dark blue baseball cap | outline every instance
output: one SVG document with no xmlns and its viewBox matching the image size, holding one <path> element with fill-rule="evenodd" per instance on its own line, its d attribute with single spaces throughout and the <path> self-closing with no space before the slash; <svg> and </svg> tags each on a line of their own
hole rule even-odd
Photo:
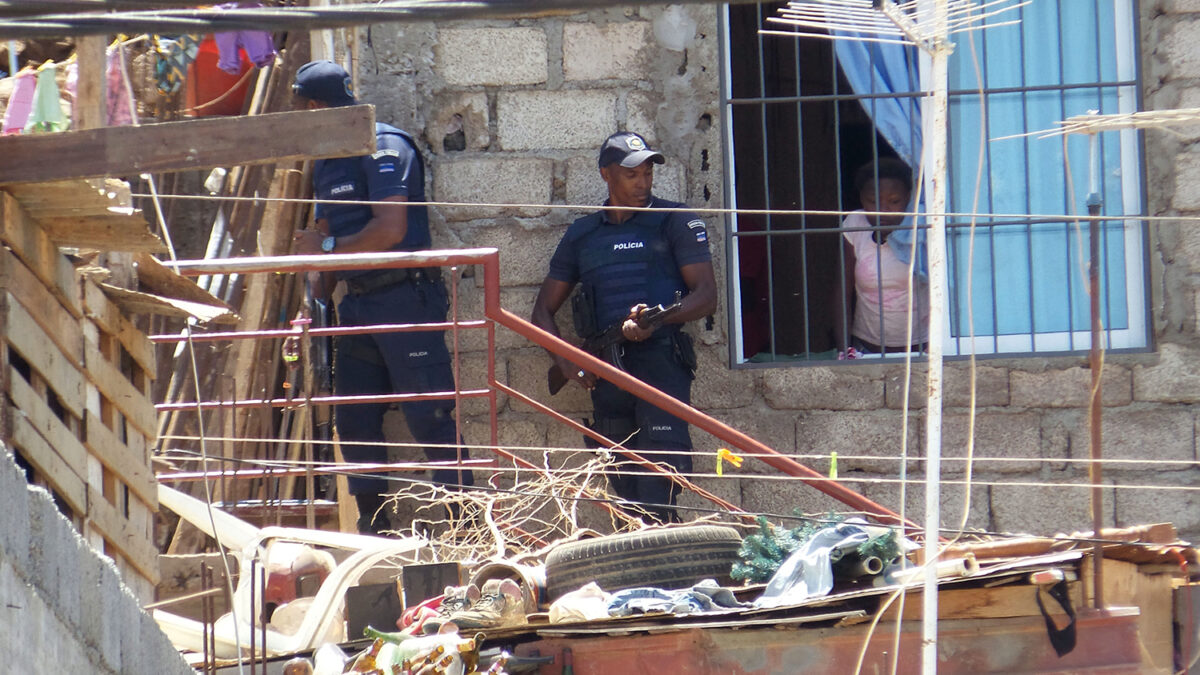
<svg viewBox="0 0 1200 675">
<path fill-rule="evenodd" d="M 665 157 L 660 153 L 651 149 L 642 136 L 633 132 L 619 132 L 607 138 L 601 148 L 599 156 L 599 167 L 603 168 L 617 162 L 623 167 L 630 168 L 636 167 L 648 160 L 658 164 L 665 164 Z"/>
<path fill-rule="evenodd" d="M 298 69 L 292 88 L 294 94 L 309 99 L 317 100 L 332 106 L 352 105 L 356 103 L 352 87 L 352 81 L 348 72 L 338 64 L 328 60 L 317 60 L 304 64 Z"/>
</svg>

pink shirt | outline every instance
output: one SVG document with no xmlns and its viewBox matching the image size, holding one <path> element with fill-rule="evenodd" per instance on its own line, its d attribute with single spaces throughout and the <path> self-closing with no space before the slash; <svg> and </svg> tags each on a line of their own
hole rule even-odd
<svg viewBox="0 0 1200 675">
<path fill-rule="evenodd" d="M 912 342 L 906 342 L 906 318 L 908 314 L 908 265 L 899 260 L 890 246 L 873 241 L 871 230 L 844 231 L 843 235 L 852 248 L 855 258 L 854 271 L 856 302 L 851 334 L 862 340 L 886 347 L 902 348 L 907 345 L 927 342 L 928 333 L 928 284 L 917 276 L 913 277 L 913 288 L 917 294 L 912 307 Z M 847 215 L 843 227 L 868 227 L 872 225 L 860 210 Z"/>
</svg>

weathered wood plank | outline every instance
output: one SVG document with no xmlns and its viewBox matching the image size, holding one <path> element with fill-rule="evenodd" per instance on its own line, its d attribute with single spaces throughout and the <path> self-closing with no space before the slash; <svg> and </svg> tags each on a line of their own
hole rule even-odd
<svg viewBox="0 0 1200 675">
<path fill-rule="evenodd" d="M 42 396 L 17 373 L 12 373 L 10 380 L 10 395 L 14 405 L 19 411 L 18 415 L 26 419 L 34 430 L 47 441 L 54 450 L 81 479 L 86 479 L 86 462 L 88 454 L 87 449 L 66 424 L 56 416 Z"/>
<path fill-rule="evenodd" d="M 142 367 L 151 381 L 156 375 L 156 357 L 153 343 L 123 315 L 118 307 L 110 301 L 98 285 L 89 280 L 83 283 L 83 306 L 87 316 L 104 332 L 117 338 L 129 354 Z"/>
<path fill-rule="evenodd" d="M 13 444 L 39 473 L 47 479 L 55 490 L 77 514 L 82 515 L 87 512 L 87 487 L 84 481 L 34 428 L 29 419 L 17 413 L 13 418 Z M 11 379 L 18 380 L 19 376 L 14 375 Z"/>
<path fill-rule="evenodd" d="M 79 293 L 74 269 L 49 237 L 10 194 L 0 191 L 0 237 L 44 284 L 58 297 L 74 316 L 81 316 Z"/>
<path fill-rule="evenodd" d="M 105 500 L 102 494 L 93 488 L 87 487 L 87 519 L 91 525 L 103 535 L 105 540 L 120 552 L 121 556 L 142 574 L 154 583 L 159 582 L 158 552 L 151 542 L 150 537 L 135 524 L 121 514 L 117 507 Z"/>
<path fill-rule="evenodd" d="M 62 405 L 76 417 L 82 417 L 85 401 L 84 377 L 81 371 L 82 363 L 63 353 L 55 343 L 19 303 L 9 301 L 6 314 L 6 335 L 10 346 L 26 360 L 41 376 L 53 391 Z"/>
<path fill-rule="evenodd" d="M 94 384 L 101 394 L 111 402 L 139 432 L 148 437 L 154 437 L 156 433 L 156 412 L 150 400 L 130 382 L 120 370 L 105 358 L 98 347 L 90 341 L 85 341 L 84 354 L 85 371 L 89 380 Z"/>
<path fill-rule="evenodd" d="M 113 473 L 126 483 L 139 498 L 153 508 L 157 508 L 157 489 L 152 470 L 145 457 L 141 456 L 134 448 L 122 443 L 114 433 L 106 427 L 93 412 L 87 411 L 86 445 L 91 454 L 97 458 Z"/>
<path fill-rule="evenodd" d="M 43 219 L 39 221 L 48 235 L 57 245 L 105 251 L 140 252 L 162 252 L 167 250 L 164 242 L 151 231 L 147 222 L 140 212 L 128 214 L 110 214 L 94 216 L 75 216 Z"/>
<path fill-rule="evenodd" d="M 168 297 L 162 297 L 148 293 L 134 291 L 107 284 L 99 284 L 105 294 L 126 313 L 135 314 L 145 313 L 184 318 L 194 318 L 202 322 L 226 323 L 236 323 L 238 316 L 226 306 L 215 306 Z"/>
<path fill-rule="evenodd" d="M 319 110 L 308 110 L 235 117 L 201 119 L 136 126 L 116 127 L 50 134 L 11 135 L 0 138 L 0 155 L 6 158 L 0 169 L 0 184 L 28 183 L 64 179 L 178 171 L 209 167 L 274 163 L 291 160 L 362 155 L 375 149 L 374 106 L 360 105 Z M 70 161 L 44 161 L 48 157 L 70 158 Z"/>
<path fill-rule="evenodd" d="M 160 260 L 147 253 L 139 253 L 134 256 L 140 290 L 160 296 L 180 299 L 212 306 L 222 306 L 232 313 L 233 309 L 229 305 L 199 286 L 193 278 L 185 277 L 164 265 Z"/>
<path fill-rule="evenodd" d="M 1036 604 L 1037 586 L 1025 584 L 1014 584 L 1000 587 L 959 589 L 943 588 L 938 591 L 938 619 L 984 619 L 1029 616 L 1039 616 L 1039 611 Z M 919 621 L 923 615 L 920 594 L 910 596 L 904 607 L 903 620 Z M 1083 592 L 1079 582 L 1069 582 L 1069 593 L 1074 607 L 1079 608 L 1083 600 Z M 894 603 L 881 621 L 894 621 L 896 616 L 896 606 Z M 1044 596 L 1043 601 L 1051 611 L 1057 608 L 1057 603 Z"/>
<path fill-rule="evenodd" d="M 30 270 L 8 251 L 0 251 L 0 256 L 4 256 L 3 273 L 6 277 L 5 284 L 9 292 L 29 313 L 33 319 L 74 363 L 82 363 L 82 332 L 77 318 L 71 315 L 59 301 L 33 274 Z"/>
</svg>

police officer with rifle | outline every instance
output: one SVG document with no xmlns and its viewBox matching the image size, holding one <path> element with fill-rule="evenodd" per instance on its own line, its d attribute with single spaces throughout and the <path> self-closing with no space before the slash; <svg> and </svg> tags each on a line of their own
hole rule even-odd
<svg viewBox="0 0 1200 675">
<path fill-rule="evenodd" d="M 551 259 L 548 273 L 535 300 L 531 322 L 554 335 L 560 335 L 553 317 L 578 285 L 580 290 L 572 299 L 576 333 L 593 346 L 601 335 L 619 333 L 623 340 L 611 341 L 598 356 L 678 400 L 688 404 L 696 360 L 691 337 L 680 330 L 683 323 L 712 314 L 716 306 L 716 286 L 704 221 L 685 211 L 647 211 L 640 208 L 679 209 L 685 206 L 652 196 L 653 165 L 665 163 L 664 155 L 650 148 L 637 133 L 621 132 L 607 138 L 599 151 L 599 171 L 609 189 L 605 209 L 579 219 L 569 227 Z M 555 366 L 566 381 L 576 381 L 592 392 L 595 431 L 635 451 L 644 451 L 649 460 L 668 464 L 681 473 L 690 472 L 692 443 L 686 423 L 555 355 Z M 608 479 L 620 498 L 640 504 L 657 521 L 679 521 L 674 505 L 679 489 L 669 479 L 626 461 Z"/>
</svg>

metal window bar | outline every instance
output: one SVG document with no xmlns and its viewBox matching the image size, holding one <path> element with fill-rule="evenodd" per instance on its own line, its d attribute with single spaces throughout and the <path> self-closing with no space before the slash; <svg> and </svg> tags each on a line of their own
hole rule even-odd
<svg viewBox="0 0 1200 675">
<path fill-rule="evenodd" d="M 804 354 L 811 355 L 811 338 L 810 338 L 812 327 L 809 297 L 808 260 L 808 236 L 800 238 L 802 269 L 801 275 L 802 295 Z M 803 123 L 804 119 L 803 104 L 798 99 L 795 103 L 797 135 L 796 170 L 797 181 L 796 188 L 799 200 L 799 208 L 803 211 L 806 207 L 806 197 L 804 189 L 803 171 L 804 165 Z M 798 98 L 802 94 L 803 72 L 801 58 L 801 46 L 799 40 L 792 40 L 792 46 L 794 57 L 795 79 L 795 94 Z M 800 230 L 806 230 L 808 225 L 807 215 L 803 214 L 800 217 Z"/>
<path fill-rule="evenodd" d="M 773 237 L 768 236 L 766 240 L 766 265 L 769 350 L 772 355 L 778 354 L 775 319 L 775 293 Z M 770 144 L 766 104 L 759 105 L 762 144 L 761 169 L 762 192 L 763 202 L 767 209 L 773 208 L 769 174 L 769 152 Z M 756 41 L 758 70 L 759 76 L 758 89 L 760 96 L 767 97 L 764 54 L 763 36 L 757 35 Z M 764 229 L 769 233 L 773 231 L 773 216 L 769 213 L 765 216 Z M 756 5 L 757 25 L 763 22 L 763 5 Z"/>
<path fill-rule="evenodd" d="M 1034 286 L 1031 282 L 1028 287 L 1028 296 L 1030 336 L 1030 347 L 1031 351 L 1037 352 L 1037 342 L 1036 299 L 1034 291 Z M 1026 249 L 1026 261 L 1031 281 L 1035 272 L 1033 250 L 1033 225 L 1028 223 L 1025 227 Z M 1024 31 L 1018 31 L 1018 36 L 1022 61 L 1021 74 L 1022 85 L 1028 85 L 1027 74 L 1025 35 Z M 1023 153 L 1026 177 L 1031 175 L 1031 165 L 1029 147 L 1030 139 L 1026 137 L 1023 141 Z M 1024 94 L 1021 98 L 1022 122 L 1023 132 L 1028 133 L 1028 96 Z M 1025 200 L 1026 211 L 1031 213 L 1032 209 L 1031 199 L 1027 185 Z M 1018 11 L 1022 22 L 1027 20 L 1025 7 L 1020 7 Z M 1061 65 L 1061 40 L 1059 45 Z M 995 332 L 1000 333 L 998 324 Z M 1060 75 L 1059 79 L 1060 83 L 1063 79 Z"/>
</svg>

